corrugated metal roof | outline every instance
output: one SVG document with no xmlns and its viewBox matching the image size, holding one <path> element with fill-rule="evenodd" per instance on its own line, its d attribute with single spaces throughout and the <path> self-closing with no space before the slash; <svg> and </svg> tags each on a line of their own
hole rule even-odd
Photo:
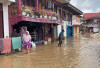
<svg viewBox="0 0 100 68">
<path fill-rule="evenodd" d="M 87 20 L 93 18 L 100 17 L 100 13 L 84 13 L 84 19 Z"/>
</svg>

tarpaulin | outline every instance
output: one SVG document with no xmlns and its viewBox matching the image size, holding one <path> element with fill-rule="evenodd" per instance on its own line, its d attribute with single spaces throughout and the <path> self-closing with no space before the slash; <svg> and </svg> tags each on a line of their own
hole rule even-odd
<svg viewBox="0 0 100 68">
<path fill-rule="evenodd" d="M 13 37 L 12 40 L 12 49 L 18 49 L 22 47 L 22 44 L 21 37 Z"/>
</svg>

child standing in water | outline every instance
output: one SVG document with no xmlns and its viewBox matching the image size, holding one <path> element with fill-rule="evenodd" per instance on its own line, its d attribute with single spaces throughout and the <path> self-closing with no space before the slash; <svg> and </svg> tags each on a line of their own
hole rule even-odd
<svg viewBox="0 0 100 68">
<path fill-rule="evenodd" d="M 23 43 L 24 47 L 27 51 L 28 55 L 29 54 L 29 50 L 31 46 L 31 37 L 28 31 L 27 30 L 25 34 L 23 34 Z"/>
<path fill-rule="evenodd" d="M 60 46 L 61 47 L 64 34 L 64 30 L 62 30 L 59 35 L 59 41 L 58 46 Z"/>
</svg>

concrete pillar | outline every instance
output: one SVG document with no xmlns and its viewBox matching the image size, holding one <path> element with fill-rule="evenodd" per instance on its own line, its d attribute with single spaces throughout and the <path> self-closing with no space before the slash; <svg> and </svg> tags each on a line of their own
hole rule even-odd
<svg viewBox="0 0 100 68">
<path fill-rule="evenodd" d="M 36 0 L 36 10 L 38 13 L 39 9 L 39 0 Z"/>
<path fill-rule="evenodd" d="M 8 35 L 9 37 L 9 26 L 8 13 L 8 4 L 3 4 L 3 19 L 4 25 L 3 23 L 4 27 L 4 37 L 5 39 Z"/>
<path fill-rule="evenodd" d="M 21 11 L 20 13 L 21 9 L 21 0 L 17 0 L 17 11 L 19 16 L 21 16 Z"/>
</svg>

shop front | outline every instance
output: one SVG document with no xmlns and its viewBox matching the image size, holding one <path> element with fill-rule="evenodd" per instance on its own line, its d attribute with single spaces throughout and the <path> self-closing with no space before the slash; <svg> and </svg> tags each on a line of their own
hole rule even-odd
<svg viewBox="0 0 100 68">
<path fill-rule="evenodd" d="M 55 40 L 56 38 L 57 40 L 57 24 L 43 23 L 39 22 L 41 23 L 37 22 L 32 22 L 26 21 L 22 21 L 20 22 L 19 22 L 15 24 L 13 24 L 12 29 L 14 31 L 15 29 L 16 31 L 18 36 L 22 36 L 25 31 L 29 31 L 32 38 L 32 41 L 37 42 L 37 41 L 41 41 L 45 40 L 50 42 Z M 12 31 L 12 36 L 13 34 L 13 33 Z"/>
<path fill-rule="evenodd" d="M 13 24 L 13 31 L 16 30 L 18 36 L 22 36 L 25 31 L 29 31 L 29 32 L 32 37 L 32 41 L 41 41 L 42 39 L 42 24 L 41 23 L 31 22 L 26 21 L 22 21 L 20 22 L 16 23 L 18 24 Z M 12 33 L 13 35 L 13 32 Z"/>
</svg>

